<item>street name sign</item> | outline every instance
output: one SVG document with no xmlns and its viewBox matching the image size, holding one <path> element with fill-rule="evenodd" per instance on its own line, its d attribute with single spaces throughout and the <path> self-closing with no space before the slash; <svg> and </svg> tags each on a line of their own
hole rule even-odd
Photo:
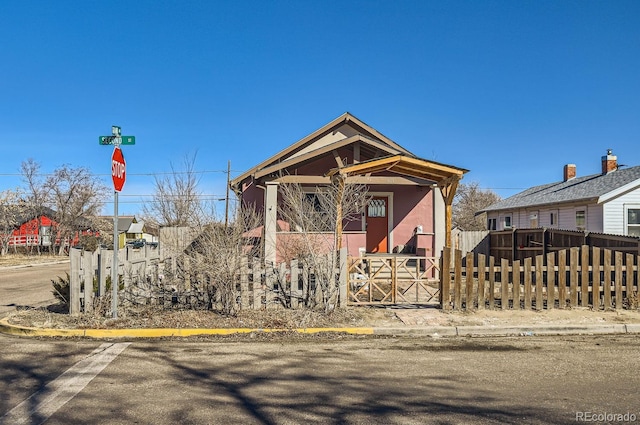
<svg viewBox="0 0 640 425">
<path fill-rule="evenodd" d="M 124 145 L 135 145 L 135 136 L 117 136 L 111 135 L 113 136 L 99 136 L 99 145 L 115 145 L 119 144 Z M 117 141 L 118 138 L 120 138 L 120 142 Z"/>
</svg>

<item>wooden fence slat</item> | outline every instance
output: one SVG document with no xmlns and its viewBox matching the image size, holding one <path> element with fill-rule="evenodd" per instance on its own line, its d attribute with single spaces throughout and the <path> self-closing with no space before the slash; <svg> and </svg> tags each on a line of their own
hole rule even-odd
<svg viewBox="0 0 640 425">
<path fill-rule="evenodd" d="M 543 310 L 543 271 L 544 255 L 537 255 L 535 258 L 536 261 L 535 266 L 535 292 L 536 296 L 535 300 L 536 306 L 536 310 Z"/>
<path fill-rule="evenodd" d="M 604 277 L 604 283 L 603 287 L 604 291 L 604 308 L 609 310 L 612 306 L 611 291 L 611 283 L 612 285 L 611 274 L 612 271 L 611 266 L 611 250 L 605 248 L 604 253 L 604 261 L 603 265 Z"/>
<path fill-rule="evenodd" d="M 466 285 L 465 308 L 467 310 L 474 310 L 473 292 L 474 274 L 473 275 L 474 263 L 474 255 L 472 252 L 468 252 L 466 256 Z"/>
<path fill-rule="evenodd" d="M 290 301 L 292 309 L 298 308 L 299 304 L 300 295 L 299 290 L 299 262 L 297 259 L 293 259 L 290 264 Z M 346 303 L 346 297 L 345 300 Z"/>
<path fill-rule="evenodd" d="M 241 300 L 241 309 L 248 309 L 250 304 L 249 297 L 249 272 L 248 257 L 242 257 L 240 264 L 240 272 Z"/>
<path fill-rule="evenodd" d="M 615 288 L 615 309 L 622 309 L 622 302 L 623 296 L 622 292 L 623 270 L 623 253 L 619 251 L 615 251 L 615 283 L 614 281 Z"/>
<path fill-rule="evenodd" d="M 485 309 L 485 289 L 486 267 L 486 256 L 483 254 L 478 254 L 477 278 L 478 280 L 477 295 L 477 299 L 478 309 Z"/>
<path fill-rule="evenodd" d="M 589 303 L 589 286 L 590 281 L 589 276 L 589 255 L 590 247 L 587 245 L 583 245 L 581 248 L 581 299 L 580 305 L 583 307 L 588 307 Z"/>
<path fill-rule="evenodd" d="M 528 257 L 524 259 L 524 309 L 531 309 L 532 305 L 532 257 Z"/>
<path fill-rule="evenodd" d="M 262 275 L 263 271 L 261 266 L 260 259 L 254 258 L 252 266 L 253 284 L 253 310 L 259 310 L 263 308 L 262 298 L 264 291 L 262 279 Z"/>
<path fill-rule="evenodd" d="M 501 261 L 501 309 L 504 310 L 509 309 L 509 260 L 504 257 Z"/>
<path fill-rule="evenodd" d="M 579 248 L 571 248 L 570 251 L 570 306 L 574 307 L 578 305 L 578 268 L 579 252 Z"/>
<path fill-rule="evenodd" d="M 564 309 L 566 307 L 567 291 L 566 266 L 566 250 L 562 250 L 558 252 L 558 301 L 559 301 L 558 305 L 560 309 Z"/>
<path fill-rule="evenodd" d="M 555 287 L 556 283 L 555 272 L 555 253 L 547 253 L 547 292 L 546 296 L 547 300 L 547 309 L 549 310 L 554 309 L 555 305 Z"/>
<path fill-rule="evenodd" d="M 459 250 L 455 250 L 454 253 L 454 310 L 461 310 L 461 298 L 462 268 L 462 252 Z"/>
<path fill-rule="evenodd" d="M 513 262 L 512 274 L 513 288 L 513 308 L 517 310 L 521 309 L 520 298 L 520 276 L 521 272 L 520 263 L 520 259 Z"/>
<path fill-rule="evenodd" d="M 626 272 L 625 293 L 625 297 L 630 301 L 633 296 L 634 292 L 634 255 L 627 252 L 626 257 Z"/>
<path fill-rule="evenodd" d="M 492 255 L 489 259 L 489 309 L 492 310 L 495 308 L 495 259 Z"/>
<path fill-rule="evenodd" d="M 440 306 L 442 310 L 450 310 L 451 294 L 450 292 L 451 288 L 451 247 L 445 247 L 442 251 L 441 259 L 440 261 L 441 275 L 439 292 Z"/>
<path fill-rule="evenodd" d="M 594 311 L 600 309 L 600 253 L 600 248 L 596 247 L 593 247 L 592 254 L 592 303 Z"/>
</svg>

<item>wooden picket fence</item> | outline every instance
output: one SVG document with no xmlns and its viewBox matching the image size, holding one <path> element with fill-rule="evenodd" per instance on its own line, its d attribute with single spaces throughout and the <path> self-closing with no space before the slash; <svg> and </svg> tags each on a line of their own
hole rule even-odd
<svg viewBox="0 0 640 425">
<path fill-rule="evenodd" d="M 462 251 L 445 248 L 442 255 L 442 270 L 440 282 L 440 307 L 445 310 L 506 309 L 546 309 L 579 307 L 589 307 L 595 310 L 606 309 L 638 308 L 639 255 L 585 246 L 559 251 L 511 262 L 507 259 L 501 259 L 498 264 L 493 257 L 470 253 L 463 257 Z"/>
<path fill-rule="evenodd" d="M 191 264 L 188 256 L 167 256 L 160 263 L 158 253 L 145 250 L 135 253 L 127 249 L 119 252 L 119 275 L 122 282 L 119 299 L 121 305 L 151 304 L 167 308 L 204 308 L 221 309 L 221 293 L 207 275 L 199 270 L 196 264 Z M 266 265 L 257 258 L 243 257 L 235 282 L 234 297 L 238 309 L 256 309 L 293 308 L 321 304 L 323 300 L 323 295 L 313 269 L 296 260 L 278 265 Z M 73 249 L 71 256 L 71 302 L 70 312 L 74 314 L 91 311 L 94 295 L 106 294 L 103 281 L 110 273 L 113 251 L 104 250 L 94 253 Z M 346 248 L 339 253 L 339 261 L 335 276 L 340 281 L 337 302 L 344 307 L 346 299 Z M 97 293 L 84 290 L 89 282 L 99 281 Z M 205 285 L 212 289 L 207 291 Z"/>
<path fill-rule="evenodd" d="M 70 249 L 70 292 L 69 309 L 70 315 L 93 311 L 95 298 L 107 295 L 107 278 L 110 278 L 113 261 L 113 251 L 101 248 L 93 252 L 85 251 L 81 249 L 74 248 Z M 159 250 L 157 246 L 146 245 L 141 248 L 135 248 L 128 246 L 118 251 L 118 284 L 126 288 L 131 288 L 145 283 L 157 281 L 160 274 L 159 263 Z"/>
</svg>

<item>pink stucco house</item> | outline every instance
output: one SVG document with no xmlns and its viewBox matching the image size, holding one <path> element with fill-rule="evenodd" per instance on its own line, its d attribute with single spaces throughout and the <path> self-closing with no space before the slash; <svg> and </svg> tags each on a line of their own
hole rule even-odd
<svg viewBox="0 0 640 425">
<path fill-rule="evenodd" d="M 364 209 L 361 219 L 349 223 L 342 234 L 342 246 L 347 248 L 350 256 L 359 256 L 367 254 L 398 253 L 417 254 L 425 256 L 438 256 L 443 246 L 450 244 L 451 219 L 451 205 L 459 181 L 467 170 L 454 166 L 421 159 L 349 113 L 344 114 L 245 172 L 231 181 L 231 186 L 239 198 L 243 208 L 252 207 L 264 215 L 264 226 L 260 231 L 263 241 L 265 260 L 277 262 L 279 241 L 292 233 L 277 214 L 279 184 L 291 182 L 310 188 L 329 184 L 332 177 L 341 176 L 348 182 L 367 184 L 372 200 Z"/>
</svg>

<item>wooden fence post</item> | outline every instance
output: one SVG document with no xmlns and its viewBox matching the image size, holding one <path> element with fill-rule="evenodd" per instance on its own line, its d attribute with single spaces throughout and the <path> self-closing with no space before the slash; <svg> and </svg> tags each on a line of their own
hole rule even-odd
<svg viewBox="0 0 640 425">
<path fill-rule="evenodd" d="M 623 257 L 622 252 L 616 250 L 615 255 L 615 308 L 618 309 L 622 309 L 622 291 L 623 269 Z"/>
<path fill-rule="evenodd" d="M 489 309 L 492 310 L 495 308 L 495 259 L 492 255 L 489 258 Z"/>
<path fill-rule="evenodd" d="M 513 294 L 513 308 L 517 310 L 521 310 L 520 297 L 520 272 L 521 274 L 520 265 L 520 260 L 514 260 L 512 270 Z"/>
<path fill-rule="evenodd" d="M 600 248 L 596 247 L 593 247 L 592 258 L 592 300 L 593 310 L 600 310 L 600 253 Z"/>
<path fill-rule="evenodd" d="M 70 288 L 69 311 L 71 315 L 76 315 L 80 314 L 80 291 L 81 283 L 80 276 L 81 264 L 82 258 L 81 260 L 82 251 L 75 248 L 70 248 L 70 280 L 69 284 Z"/>
<path fill-rule="evenodd" d="M 252 268 L 253 276 L 253 310 L 259 310 L 263 308 L 262 300 L 262 296 L 264 292 L 263 286 L 262 279 L 263 270 L 259 259 L 255 258 L 253 262 Z"/>
<path fill-rule="evenodd" d="M 570 249 L 570 305 L 573 307 L 578 305 L 578 272 L 579 252 L 579 248 L 574 247 Z"/>
<path fill-rule="evenodd" d="M 465 281 L 466 279 L 465 308 L 467 310 L 473 310 L 474 308 L 473 294 L 474 272 L 473 274 L 474 266 L 474 255 L 472 252 L 468 252 L 466 256 L 466 262 Z"/>
<path fill-rule="evenodd" d="M 249 288 L 249 270 L 248 257 L 244 255 L 240 260 L 240 286 L 241 290 L 240 299 L 240 309 L 248 310 L 250 305 Z"/>
<path fill-rule="evenodd" d="M 555 306 L 555 287 L 556 283 L 555 274 L 555 253 L 551 252 L 546 254 L 547 260 L 547 309 L 552 310 Z"/>
<path fill-rule="evenodd" d="M 539 311 L 543 309 L 543 268 L 544 258 L 541 254 L 536 256 L 535 273 L 535 289 L 536 299 L 535 297 L 536 309 Z"/>
<path fill-rule="evenodd" d="M 509 309 L 509 260 L 504 258 L 501 261 L 501 309 L 505 310 Z"/>
<path fill-rule="evenodd" d="M 298 284 L 299 280 L 299 260 L 293 259 L 290 264 L 290 291 L 291 307 L 295 309 L 299 307 L 300 293 Z"/>
<path fill-rule="evenodd" d="M 450 290 L 451 286 L 451 247 L 444 247 L 442 251 L 440 262 L 441 262 L 440 268 L 441 267 L 439 295 L 440 307 L 443 310 L 449 310 L 451 298 Z"/>
<path fill-rule="evenodd" d="M 486 260 L 486 256 L 483 254 L 478 254 L 478 264 L 477 271 L 478 280 L 477 297 L 478 309 L 485 309 L 485 294 Z"/>
<path fill-rule="evenodd" d="M 93 253 L 86 251 L 82 251 L 83 267 L 82 271 L 84 284 L 84 312 L 93 312 L 93 282 L 94 272 L 93 257 Z"/>
<path fill-rule="evenodd" d="M 629 253 L 626 256 L 626 282 L 625 289 L 626 295 L 625 293 L 626 298 L 630 301 L 633 296 L 634 292 L 634 255 Z"/>
<path fill-rule="evenodd" d="M 462 290 L 461 286 L 462 276 L 462 252 L 456 249 L 454 252 L 454 310 L 461 310 L 461 300 Z"/>
<path fill-rule="evenodd" d="M 612 270 L 611 265 L 611 250 L 605 248 L 604 253 L 604 260 L 603 264 L 604 276 L 604 306 L 605 310 L 612 308 L 611 289 L 612 280 L 611 279 L 611 274 Z"/>
<path fill-rule="evenodd" d="M 558 252 L 558 292 L 559 308 L 563 310 L 566 306 L 567 292 L 566 266 L 567 252 L 565 249 Z"/>
<path fill-rule="evenodd" d="M 532 308 L 532 257 L 528 257 L 524 259 L 524 309 L 528 310 Z"/>
<path fill-rule="evenodd" d="M 581 300 L 580 306 L 584 307 L 588 307 L 589 303 L 589 254 L 590 248 L 586 244 L 581 247 Z"/>
</svg>

